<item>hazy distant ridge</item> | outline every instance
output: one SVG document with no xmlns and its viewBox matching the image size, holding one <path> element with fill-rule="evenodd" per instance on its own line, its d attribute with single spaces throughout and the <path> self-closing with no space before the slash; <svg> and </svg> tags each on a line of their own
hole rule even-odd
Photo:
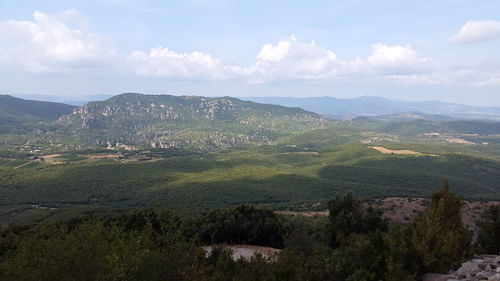
<svg viewBox="0 0 500 281">
<path fill-rule="evenodd" d="M 380 97 L 367 96 L 348 99 L 343 99 L 332 97 L 312 97 L 304 98 L 282 97 L 248 97 L 243 99 L 257 102 L 275 104 L 292 107 L 298 107 L 334 118 L 343 119 L 361 116 L 384 115 L 389 115 L 407 112 L 411 112 L 436 115 L 442 115 L 457 118 L 492 119 L 500 120 L 500 107 L 480 107 L 449 103 L 437 101 L 426 101 L 416 102 L 392 100 Z"/>
</svg>

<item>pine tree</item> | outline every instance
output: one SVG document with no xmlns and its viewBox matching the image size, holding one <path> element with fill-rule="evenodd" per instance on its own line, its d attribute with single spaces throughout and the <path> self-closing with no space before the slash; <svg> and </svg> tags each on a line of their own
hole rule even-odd
<svg viewBox="0 0 500 281">
<path fill-rule="evenodd" d="M 467 256 L 470 239 L 470 235 L 462 223 L 460 210 L 462 205 L 463 198 L 449 191 L 449 181 L 445 181 L 441 189 L 433 193 L 431 204 L 425 211 L 424 215 L 416 220 L 415 225 L 415 229 L 412 241 L 419 258 L 421 273 L 432 272 L 445 272 L 457 265 Z"/>
</svg>

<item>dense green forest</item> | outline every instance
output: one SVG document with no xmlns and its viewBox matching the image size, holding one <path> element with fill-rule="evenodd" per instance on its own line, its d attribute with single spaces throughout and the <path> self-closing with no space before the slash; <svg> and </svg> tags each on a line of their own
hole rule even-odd
<svg viewBox="0 0 500 281">
<path fill-rule="evenodd" d="M 448 118 L 433 118 L 412 114 L 356 118 L 349 120 L 329 120 L 317 114 L 300 109 L 255 103 L 228 97 L 212 98 L 185 96 L 122 94 L 101 102 L 95 102 L 76 108 L 59 104 L 28 101 L 2 95 L 1 123 L 7 126 L 0 134 L 0 224 L 61 220 L 79 214 L 113 211 L 125 213 L 128 209 L 156 206 L 179 209 L 195 213 L 242 204 L 257 204 L 281 210 L 325 210 L 326 199 L 349 190 L 364 199 L 381 198 L 390 196 L 425 197 L 446 177 L 451 181 L 456 191 L 471 200 L 500 200 L 500 187 L 497 178 L 500 171 L 500 128 L 497 122 L 478 120 L 455 120 Z"/>
<path fill-rule="evenodd" d="M 224 209 L 217 209 L 203 214 L 193 215 L 162 209 L 138 210 L 120 215 L 82 216 L 63 222 L 4 226 L 0 232 L 0 280 L 12 281 L 33 280 L 170 280 L 175 281 L 192 280 L 301 280 L 336 281 L 415 280 L 426 272 L 447 272 L 475 253 L 499 253 L 498 237 L 500 227 L 499 206 L 494 206 L 486 211 L 479 224 L 479 238 L 475 244 L 471 242 L 472 234 L 465 229 L 460 220 L 461 197 L 451 192 L 446 182 L 443 188 L 433 193 L 431 202 L 422 216 L 407 224 L 397 224 L 382 219 L 380 210 L 363 207 L 359 200 L 350 193 L 336 196 L 328 202 L 330 217 L 307 217 L 277 215 L 270 209 L 246 205 Z M 229 248 L 216 247 L 209 253 L 204 252 L 202 245 L 226 245 L 245 244 L 274 247 L 283 249 L 278 256 L 272 257 L 257 255 L 252 258 L 233 260 Z"/>
<path fill-rule="evenodd" d="M 431 155 L 441 147 L 415 147 L 422 155 L 403 155 L 383 154 L 365 145 L 346 145 L 308 152 L 300 147 L 276 146 L 262 146 L 213 152 L 160 149 L 141 154 L 131 152 L 98 154 L 85 152 L 61 155 L 41 162 L 30 160 L 0 160 L 0 223 L 57 218 L 87 209 L 148 207 L 158 205 L 166 207 L 199 211 L 246 203 L 267 205 L 279 209 L 292 209 L 306 207 L 318 202 L 326 209 L 325 199 L 349 190 L 364 198 L 383 198 L 389 196 L 426 197 L 446 177 L 453 183 L 454 188 L 468 199 L 481 200 L 491 200 L 500 199 L 500 186 L 496 179 L 500 171 L 500 162 L 493 157 L 482 157 L 472 152 L 459 154 L 452 151 L 435 156 Z M 96 156 L 109 155 L 109 159 L 91 159 Z"/>
</svg>

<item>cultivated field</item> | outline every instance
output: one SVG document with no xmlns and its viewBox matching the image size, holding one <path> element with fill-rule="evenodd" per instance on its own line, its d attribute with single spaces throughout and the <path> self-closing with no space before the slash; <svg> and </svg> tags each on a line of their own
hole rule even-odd
<svg viewBox="0 0 500 281">
<path fill-rule="evenodd" d="M 373 146 L 369 148 L 371 148 L 380 152 L 384 154 L 388 154 L 407 155 L 421 155 L 422 153 L 410 150 L 393 150 L 389 149 L 379 146 Z"/>
</svg>

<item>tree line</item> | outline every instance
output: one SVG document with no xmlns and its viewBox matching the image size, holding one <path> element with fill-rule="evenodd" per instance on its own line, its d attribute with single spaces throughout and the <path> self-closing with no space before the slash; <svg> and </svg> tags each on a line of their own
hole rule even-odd
<svg viewBox="0 0 500 281">
<path fill-rule="evenodd" d="M 328 202 L 329 216 L 311 218 L 277 215 L 272 209 L 247 205 L 215 210 L 203 215 L 186 215 L 167 210 L 141 210 L 115 217 L 79 217 L 65 222 L 43 223 L 27 226 L 12 225 L 3 227 L 0 232 L 0 281 L 90 280 L 207 281 L 249 281 L 254 280 L 285 281 L 374 281 L 378 280 L 397 281 L 412 281 L 429 272 L 447 272 L 474 254 L 498 254 L 500 250 L 500 206 L 491 206 L 477 223 L 479 231 L 475 240 L 460 220 L 460 210 L 463 198 L 451 192 L 446 182 L 442 188 L 433 193 L 431 202 L 422 215 L 414 219 L 411 223 L 401 224 L 390 222 L 383 218 L 380 210 L 365 206 L 351 193 L 336 196 Z M 232 260 L 230 251 L 222 247 L 217 247 L 207 256 L 201 245 L 246 244 L 273 247 L 283 249 L 276 259 L 257 255 L 250 259 Z"/>
</svg>

